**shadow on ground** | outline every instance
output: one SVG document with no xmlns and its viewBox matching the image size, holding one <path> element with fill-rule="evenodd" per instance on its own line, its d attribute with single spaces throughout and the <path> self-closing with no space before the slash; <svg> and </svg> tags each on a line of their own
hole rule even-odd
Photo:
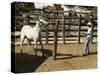
<svg viewBox="0 0 100 75">
<path fill-rule="evenodd" d="M 55 59 L 57 60 L 70 59 L 80 57 L 85 57 L 81 55 L 78 55 L 66 54 L 57 53 L 57 57 L 59 57 Z M 98 53 L 96 52 L 90 52 L 89 55 L 86 56 L 92 55 L 96 55 Z"/>
<path fill-rule="evenodd" d="M 15 72 L 18 73 L 24 73 L 33 72 L 47 59 L 47 57 L 52 56 L 52 50 L 46 49 L 44 49 L 45 56 L 44 57 L 42 56 L 36 56 L 32 54 L 27 54 L 25 53 L 21 55 L 20 53 L 16 53 L 15 56 Z"/>
</svg>

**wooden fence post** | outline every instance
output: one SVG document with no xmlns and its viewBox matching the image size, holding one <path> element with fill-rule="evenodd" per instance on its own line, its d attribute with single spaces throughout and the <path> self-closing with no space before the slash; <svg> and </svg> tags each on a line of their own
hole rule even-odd
<svg viewBox="0 0 100 75">
<path fill-rule="evenodd" d="M 62 21 L 63 19 L 62 23 L 63 21 L 63 42 L 65 45 L 65 19 L 64 12 L 62 18 L 63 18 Z"/>
<path fill-rule="evenodd" d="M 79 19 L 79 23 L 78 34 L 78 43 L 80 43 L 80 39 L 81 35 L 80 37 L 81 25 L 81 15 L 80 13 Z"/>
<path fill-rule="evenodd" d="M 56 54 L 57 56 L 56 52 L 57 54 L 57 42 L 58 34 L 57 36 L 58 30 L 58 12 L 57 15 L 56 26 L 54 30 L 54 48 L 53 57 L 54 61 L 56 58 Z"/>
<path fill-rule="evenodd" d="M 46 44 L 48 44 L 48 37 L 49 39 L 48 34 L 48 25 L 46 25 Z"/>
<path fill-rule="evenodd" d="M 92 23 L 92 39 L 91 43 L 93 44 L 93 35 L 94 29 L 94 25 Z"/>
</svg>

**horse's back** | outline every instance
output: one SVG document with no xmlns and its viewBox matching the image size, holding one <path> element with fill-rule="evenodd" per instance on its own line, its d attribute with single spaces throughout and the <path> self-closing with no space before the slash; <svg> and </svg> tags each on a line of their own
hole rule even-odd
<svg viewBox="0 0 100 75">
<path fill-rule="evenodd" d="M 28 30 L 32 29 L 32 27 L 28 25 L 24 25 L 21 30 L 21 31 L 24 30 Z"/>
</svg>

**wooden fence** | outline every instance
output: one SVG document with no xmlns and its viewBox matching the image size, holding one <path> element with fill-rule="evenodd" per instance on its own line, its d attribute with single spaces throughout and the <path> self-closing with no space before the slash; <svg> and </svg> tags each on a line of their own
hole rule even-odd
<svg viewBox="0 0 100 75">
<path fill-rule="evenodd" d="M 57 35 L 57 39 L 59 43 L 67 43 L 71 42 L 72 44 L 73 42 L 80 43 L 84 41 L 81 41 L 85 39 L 83 38 L 87 36 L 83 36 L 82 33 L 86 33 L 87 31 L 87 26 L 85 20 L 86 19 L 84 15 L 84 17 L 82 16 L 83 14 L 87 15 L 91 13 L 84 13 L 78 12 L 76 13 L 80 15 L 78 16 L 71 16 L 71 17 L 67 15 L 64 15 L 65 11 L 64 13 L 64 11 L 55 11 L 58 12 L 58 16 L 54 14 L 55 13 L 47 13 L 49 12 L 43 13 L 43 11 L 41 10 L 37 10 L 35 11 L 30 11 L 26 13 L 25 11 L 25 13 L 23 12 L 20 16 L 16 15 L 15 18 L 15 32 L 14 32 L 12 28 L 12 37 L 17 38 L 14 40 L 16 40 L 15 42 L 19 39 L 20 33 L 21 28 L 26 24 L 27 24 L 34 27 L 34 26 L 36 22 L 36 21 L 40 15 L 44 15 L 44 14 L 49 16 L 49 22 L 48 20 L 49 24 L 47 25 L 43 25 L 41 33 L 42 37 L 43 38 L 41 38 L 43 42 L 47 44 L 52 43 L 54 43 L 54 29 L 56 28 L 56 24 L 57 18 L 58 17 L 58 24 L 57 22 L 58 26 Z M 94 24 L 93 31 L 93 42 L 98 42 L 96 41 L 97 33 L 97 24 Z M 69 12 L 67 11 L 66 11 L 67 14 Z M 96 16 L 95 19 L 96 20 L 97 20 Z M 97 13 L 92 13 L 95 14 Z M 13 39 L 12 40 L 13 42 Z"/>
</svg>

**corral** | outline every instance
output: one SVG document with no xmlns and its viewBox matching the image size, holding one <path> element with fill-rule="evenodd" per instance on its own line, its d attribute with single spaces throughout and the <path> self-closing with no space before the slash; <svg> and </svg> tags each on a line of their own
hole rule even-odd
<svg viewBox="0 0 100 75">
<path fill-rule="evenodd" d="M 11 35 L 12 39 L 11 45 L 12 43 L 12 54 L 15 53 L 15 66 L 16 72 L 31 72 L 36 71 L 34 72 L 49 71 L 68 70 L 84 69 L 88 69 L 97 68 L 97 14 L 96 12 L 98 11 L 84 12 L 75 12 L 78 14 L 77 16 L 73 15 L 74 16 L 66 15 L 65 14 L 65 13 L 69 14 L 69 11 L 59 10 L 57 10 L 53 12 L 48 12 L 47 10 L 43 11 L 43 9 L 31 9 L 27 12 L 20 12 L 20 13 L 15 15 L 15 27 L 12 27 L 12 31 Z M 40 45 L 38 45 L 38 56 L 34 56 L 34 50 L 28 45 L 27 44 L 27 40 L 24 41 L 24 48 L 23 46 L 24 54 L 22 55 L 20 55 L 19 40 L 20 35 L 20 31 L 23 26 L 23 25 L 27 24 L 33 27 L 34 27 L 35 24 L 38 17 L 42 15 L 43 15 L 48 16 L 48 20 L 49 24 L 42 27 L 41 36 L 43 37 L 41 38 L 43 45 L 44 49 L 45 57 L 43 57 L 42 58 Z M 93 28 L 93 39 L 90 45 L 90 53 L 89 55 L 84 57 L 82 56 L 83 46 L 84 41 L 86 37 L 87 36 L 83 36 L 82 33 L 86 33 L 87 29 L 86 21 L 87 21 L 89 14 L 93 14 L 94 16 L 94 20 L 95 22 Z M 30 9 L 28 8 L 30 7 L 26 8 L 24 9 Z M 57 60 L 52 60 L 55 59 Z M 17 11 L 17 8 L 16 9 Z M 93 63 L 90 63 L 91 62 Z"/>
</svg>

